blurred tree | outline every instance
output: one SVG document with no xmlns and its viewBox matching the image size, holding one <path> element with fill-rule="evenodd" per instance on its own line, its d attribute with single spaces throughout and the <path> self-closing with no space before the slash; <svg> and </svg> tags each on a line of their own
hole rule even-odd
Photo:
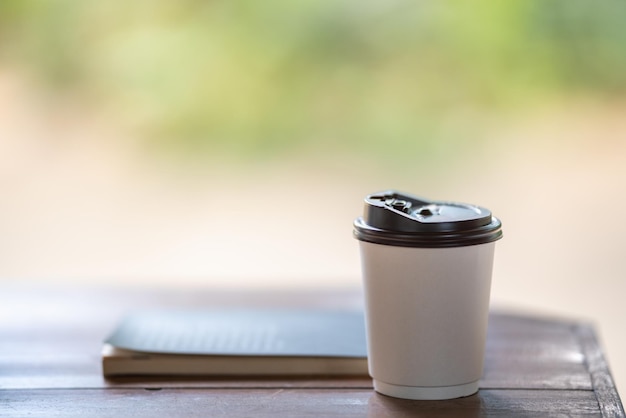
<svg viewBox="0 0 626 418">
<path fill-rule="evenodd" d="M 216 151 L 255 156 L 295 149 L 359 150 L 371 154 L 415 157 L 463 145 L 467 138 L 478 137 L 488 119 L 514 109 L 556 98 L 564 100 L 573 95 L 623 97 L 626 90 L 626 3 L 615 0 L 592 4 L 584 0 L 485 0 L 470 3 L 393 1 L 389 2 L 323 1 L 259 1 L 138 0 L 133 2 L 84 0 L 3 0 L 0 4 L 0 60 L 28 68 L 53 88 L 74 91 L 92 99 L 95 105 L 110 110 L 149 141 L 158 142 L 167 149 L 202 155 Z"/>
</svg>

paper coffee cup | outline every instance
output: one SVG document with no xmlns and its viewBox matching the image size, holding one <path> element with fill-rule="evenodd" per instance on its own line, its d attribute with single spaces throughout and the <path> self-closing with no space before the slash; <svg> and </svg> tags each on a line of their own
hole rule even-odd
<svg viewBox="0 0 626 418">
<path fill-rule="evenodd" d="M 361 259 L 365 297 L 369 371 L 376 391 L 389 396 L 411 399 L 448 399 L 471 395 L 476 392 L 482 374 L 488 317 L 490 290 L 495 242 L 502 237 L 501 224 L 487 209 L 472 205 L 432 201 L 393 191 L 366 196 L 364 215 L 354 221 L 354 236 L 360 241 Z"/>
</svg>

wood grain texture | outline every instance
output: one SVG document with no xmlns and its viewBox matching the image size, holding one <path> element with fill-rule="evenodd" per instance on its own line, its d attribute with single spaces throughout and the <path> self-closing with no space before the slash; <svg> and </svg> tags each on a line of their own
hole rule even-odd
<svg viewBox="0 0 626 418">
<path fill-rule="evenodd" d="M 371 379 L 367 377 L 327 378 L 189 378 L 130 377 L 105 380 L 101 375 L 100 354 L 102 342 L 126 312 L 132 309 L 154 308 L 267 307 L 314 307 L 362 309 L 362 297 L 358 291 L 344 290 L 299 292 L 170 291 L 139 289 L 29 287 L 25 286 L 4 286 L 0 291 L 0 416 L 221 416 L 460 416 L 590 416 L 623 417 L 624 410 L 592 328 L 588 325 L 566 320 L 541 318 L 494 311 L 490 316 L 484 375 L 478 395 L 453 401 L 418 402 L 393 399 L 373 393 Z"/>
<path fill-rule="evenodd" d="M 84 417 L 88 416 L 109 417 L 131 416 L 136 417 L 177 416 L 196 417 L 329 417 L 469 417 L 512 417 L 563 416 L 602 417 L 593 391 L 548 390 L 544 391 L 528 390 L 482 390 L 477 395 L 449 401 L 413 401 L 390 398 L 368 390 L 343 389 L 326 390 L 314 389 L 301 390 L 291 389 L 261 390 L 257 389 L 167 389 L 149 391 L 140 389 L 100 389 L 96 390 L 28 390 L 3 391 L 1 415 L 14 417 Z"/>
<path fill-rule="evenodd" d="M 606 361 L 598 344 L 596 336 L 591 326 L 580 324 L 575 327 L 576 334 L 579 338 L 586 362 L 592 383 L 594 392 L 598 401 L 603 417 L 622 417 L 626 415 L 622 404 L 609 371 Z"/>
</svg>

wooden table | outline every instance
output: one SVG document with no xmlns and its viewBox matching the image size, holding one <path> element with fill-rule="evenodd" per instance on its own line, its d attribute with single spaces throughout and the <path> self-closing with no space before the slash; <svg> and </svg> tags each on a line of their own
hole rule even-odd
<svg viewBox="0 0 626 418">
<path fill-rule="evenodd" d="M 106 381 L 101 375 L 100 354 L 102 341 L 127 310 L 154 307 L 273 306 L 296 307 L 362 308 L 361 295 L 356 291 L 247 292 L 146 290 L 140 289 L 64 288 L 5 284 L 0 287 L 0 416 L 20 417 L 45 416 L 153 417 L 158 416 L 248 416 L 252 417 L 301 416 L 410 417 L 417 416 L 624 416 L 624 410 L 591 326 L 582 323 L 497 312 L 491 314 L 484 375 L 478 395 L 450 401 L 412 401 L 395 399 L 374 393 L 370 378 L 361 377 L 347 378 L 199 379 L 127 378 Z"/>
</svg>

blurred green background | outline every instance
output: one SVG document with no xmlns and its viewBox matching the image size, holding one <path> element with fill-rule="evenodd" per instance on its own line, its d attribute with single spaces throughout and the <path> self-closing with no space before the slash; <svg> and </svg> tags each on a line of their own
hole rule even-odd
<svg viewBox="0 0 626 418">
<path fill-rule="evenodd" d="M 435 199 L 466 201 L 487 207 L 503 221 L 504 237 L 497 245 L 492 296 L 494 306 L 593 320 L 597 326 L 619 385 L 626 382 L 626 337 L 623 331 L 626 287 L 623 242 L 626 223 L 619 220 L 626 204 L 626 1 L 551 0 L 409 1 L 303 0 L 299 1 L 85 0 L 0 0 L 0 282 L 98 283 L 149 286 L 283 287 L 360 286 L 358 244 L 351 236 L 353 219 L 360 214 L 363 195 L 391 187 Z"/>
<path fill-rule="evenodd" d="M 367 1 L 251 1 L 141 0 L 128 2 L 85 0 L 3 0 L 0 4 L 0 60 L 26 68 L 30 76 L 52 91 L 74 94 L 134 131 L 146 147 L 174 156 L 199 157 L 224 153 L 244 158 L 265 158 L 304 152 L 353 153 L 407 160 L 463 155 L 470 141 L 480 140 L 493 123 L 539 105 L 586 96 L 605 98 L 623 97 L 626 93 L 626 3 L 614 0 L 600 2 L 539 0 L 459 2 Z"/>
</svg>

